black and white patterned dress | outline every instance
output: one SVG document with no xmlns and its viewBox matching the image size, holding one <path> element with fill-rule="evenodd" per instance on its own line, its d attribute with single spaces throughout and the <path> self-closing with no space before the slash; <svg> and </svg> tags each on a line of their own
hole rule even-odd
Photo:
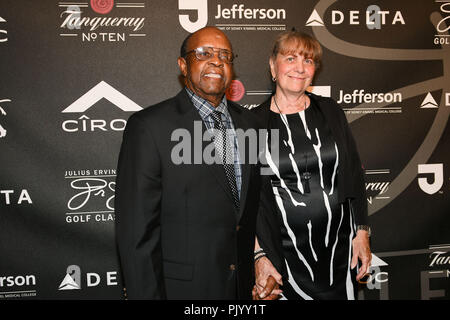
<svg viewBox="0 0 450 320">
<path fill-rule="evenodd" d="M 338 182 L 338 148 L 319 108 L 311 100 L 311 105 L 304 111 L 293 114 L 280 114 L 270 111 L 270 129 L 279 129 L 279 138 L 272 134 L 267 138 L 266 153 L 266 160 L 272 171 L 271 182 L 277 205 L 282 236 L 283 251 L 289 280 L 284 282 L 283 291 L 283 299 L 356 299 L 355 283 L 356 269 L 350 270 L 352 240 L 355 234 L 355 225 L 353 216 L 347 205 L 339 204 L 337 194 Z M 310 177 L 308 184 L 302 175 L 309 171 Z M 279 153 L 278 158 L 273 146 L 277 144 L 278 139 Z"/>
</svg>

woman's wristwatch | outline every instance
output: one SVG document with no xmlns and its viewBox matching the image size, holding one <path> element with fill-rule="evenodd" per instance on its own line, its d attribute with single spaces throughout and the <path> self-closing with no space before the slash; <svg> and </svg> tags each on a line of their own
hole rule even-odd
<svg viewBox="0 0 450 320">
<path fill-rule="evenodd" d="M 370 226 L 366 225 L 358 225 L 356 228 L 357 232 L 358 230 L 362 230 L 367 231 L 369 238 L 371 235 L 371 230 Z"/>
</svg>

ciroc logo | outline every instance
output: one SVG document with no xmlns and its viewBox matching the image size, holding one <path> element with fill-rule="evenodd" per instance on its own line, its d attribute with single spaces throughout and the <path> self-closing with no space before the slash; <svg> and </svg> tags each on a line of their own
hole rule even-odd
<svg viewBox="0 0 450 320">
<path fill-rule="evenodd" d="M 105 82 L 103 80 L 74 102 L 63 110 L 62 113 L 84 113 L 102 99 L 104 98 L 123 111 L 130 112 L 142 110 L 142 107 L 137 104 L 129 98 Z M 123 131 L 126 125 L 126 119 L 114 119 L 110 121 L 107 121 L 103 119 L 90 119 L 87 115 L 83 114 L 77 120 L 67 120 L 62 123 L 62 128 L 65 132 L 72 133 L 78 132 L 113 131 Z"/>
</svg>

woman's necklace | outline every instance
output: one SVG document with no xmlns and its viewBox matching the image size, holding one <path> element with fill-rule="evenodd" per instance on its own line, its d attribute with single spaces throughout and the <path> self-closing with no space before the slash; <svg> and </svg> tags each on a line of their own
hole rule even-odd
<svg viewBox="0 0 450 320">
<path fill-rule="evenodd" d="M 304 158 L 305 156 L 305 170 L 301 175 L 303 182 L 304 192 L 306 193 L 310 193 L 310 190 L 309 181 L 311 177 L 311 173 L 308 170 L 307 154 L 305 153 Z M 276 100 L 275 95 L 273 96 L 274 102 L 279 112 L 281 118 L 287 127 L 290 132 L 290 127 L 287 118 L 288 117 L 284 118 L 286 115 L 282 113 L 278 105 Z M 306 98 L 305 100 L 304 109 L 300 111 L 302 111 L 306 109 Z"/>
</svg>

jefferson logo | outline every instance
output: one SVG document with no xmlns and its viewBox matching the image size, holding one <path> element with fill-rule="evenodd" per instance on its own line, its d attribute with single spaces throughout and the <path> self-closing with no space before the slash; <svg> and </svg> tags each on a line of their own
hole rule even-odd
<svg viewBox="0 0 450 320">
<path fill-rule="evenodd" d="M 36 297 L 37 291 L 34 289 L 36 285 L 36 276 L 32 275 L 15 275 L 1 276 L 0 274 L 0 299 L 22 298 L 31 297 Z M 7 291 L 3 291 L 4 288 Z"/>
<path fill-rule="evenodd" d="M 342 105 L 344 110 L 347 115 L 364 114 L 389 114 L 402 113 L 402 107 L 390 105 L 400 103 L 403 101 L 402 93 L 398 92 L 376 93 L 367 92 L 363 89 L 356 89 L 351 93 L 346 93 L 342 90 L 339 91 L 339 96 L 337 100 L 337 103 Z M 360 104 L 355 107 L 349 107 L 349 104 Z"/>
<path fill-rule="evenodd" d="M 226 95 L 227 99 L 235 102 L 240 101 L 243 97 L 245 93 L 245 89 L 244 86 L 241 81 L 237 80 L 232 80 L 231 84 L 230 85 L 226 91 Z"/>
<path fill-rule="evenodd" d="M 443 166 L 442 162 L 437 164 L 418 164 L 418 174 L 432 174 L 433 178 L 431 184 L 427 178 L 419 177 L 418 179 L 418 183 L 421 190 L 428 194 L 435 194 L 440 190 L 443 185 Z"/>
<path fill-rule="evenodd" d="M 286 30 L 286 26 L 285 22 L 287 14 L 285 8 L 251 8 L 245 7 L 245 4 L 239 4 L 233 3 L 230 8 L 224 7 L 220 4 L 217 5 L 217 12 L 214 17 L 216 21 L 216 27 L 222 30 L 229 31 L 282 31 Z"/>
<path fill-rule="evenodd" d="M 207 0 L 178 0 L 179 10 L 188 10 L 192 11 L 195 10 L 196 12 L 193 16 L 197 16 L 197 20 L 193 22 L 190 20 L 190 16 L 187 14 L 179 14 L 179 21 L 182 27 L 188 32 L 192 33 L 206 26 L 208 21 L 208 4 Z"/>
<path fill-rule="evenodd" d="M 232 31 L 279 31 L 286 30 L 286 24 L 269 24 L 267 23 L 261 24 L 235 23 L 245 18 L 245 20 L 286 20 L 286 9 L 260 8 L 245 8 L 245 4 L 234 4 L 229 8 L 223 7 L 220 3 L 217 6 L 217 12 L 214 16 L 214 20 L 233 20 L 233 23 L 224 24 L 220 23 L 214 25 L 221 30 Z M 208 0 L 178 0 L 178 6 L 180 11 L 189 11 L 189 14 L 184 13 L 179 15 L 179 21 L 182 27 L 187 31 L 192 33 L 206 26 L 208 22 Z M 191 19 L 192 16 L 198 18 L 194 22 Z"/>
<path fill-rule="evenodd" d="M 331 97 L 331 86 L 311 86 L 307 88 L 307 91 L 320 96 L 327 97 Z"/>
</svg>

